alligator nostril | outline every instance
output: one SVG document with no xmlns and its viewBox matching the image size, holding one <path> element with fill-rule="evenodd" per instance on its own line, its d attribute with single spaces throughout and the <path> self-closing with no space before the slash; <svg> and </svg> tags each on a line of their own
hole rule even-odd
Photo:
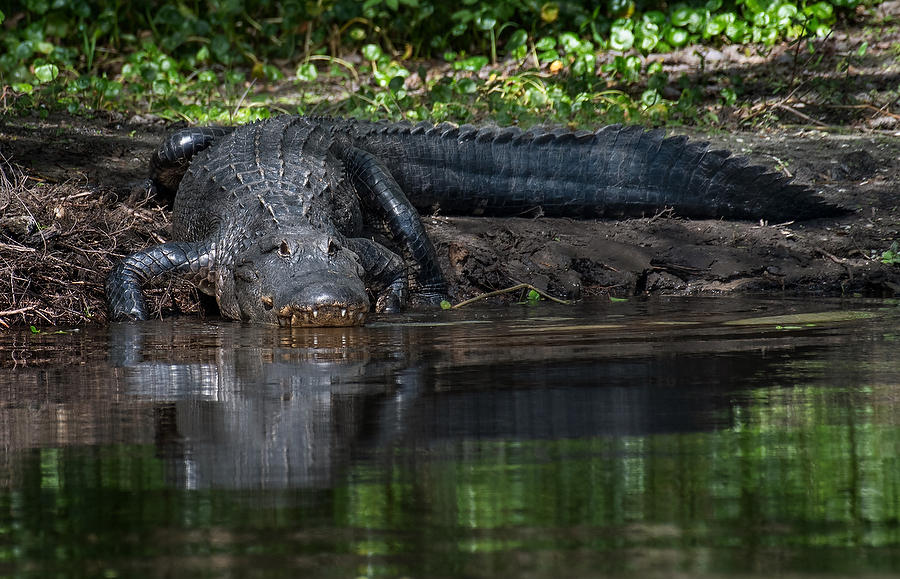
<svg viewBox="0 0 900 579">
<path fill-rule="evenodd" d="M 266 310 L 270 310 L 272 309 L 274 305 L 274 301 L 272 297 L 270 296 L 262 296 L 261 298 L 261 302 L 262 302 Z"/>
<path fill-rule="evenodd" d="M 286 257 L 291 255 L 291 251 L 288 243 L 284 240 L 282 240 L 279 247 L 279 252 L 281 256 Z"/>
</svg>

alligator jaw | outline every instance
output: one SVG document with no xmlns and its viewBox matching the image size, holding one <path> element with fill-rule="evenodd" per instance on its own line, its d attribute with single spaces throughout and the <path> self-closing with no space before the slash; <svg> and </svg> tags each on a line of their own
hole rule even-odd
<svg viewBox="0 0 900 579">
<path fill-rule="evenodd" d="M 278 311 L 277 318 L 279 326 L 284 327 L 335 327 L 358 326 L 363 324 L 369 307 L 353 306 L 348 306 L 344 304 L 317 304 L 313 306 L 285 306 Z"/>
</svg>

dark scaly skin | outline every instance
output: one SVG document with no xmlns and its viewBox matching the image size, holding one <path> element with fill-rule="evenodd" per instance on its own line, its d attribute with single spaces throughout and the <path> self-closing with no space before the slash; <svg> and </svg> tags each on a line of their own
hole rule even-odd
<svg viewBox="0 0 900 579">
<path fill-rule="evenodd" d="M 223 317 L 254 322 L 285 325 L 360 325 L 371 306 L 367 288 L 387 310 L 396 309 L 405 297 L 406 266 L 398 256 L 369 240 L 358 237 L 363 231 L 362 214 L 357 197 L 345 178 L 341 161 L 330 149 L 334 142 L 330 133 L 317 124 L 299 117 L 284 117 L 240 128 L 216 141 L 214 147 L 205 142 L 187 148 L 192 158 L 175 160 L 174 165 L 186 167 L 173 208 L 173 238 L 186 242 L 206 244 L 214 249 L 214 257 L 198 275 L 208 282 L 200 287 L 216 296 Z M 167 272 L 180 273 L 193 258 L 159 265 L 151 259 L 155 248 L 130 256 L 110 274 L 107 288 L 111 319 L 145 319 L 146 312 L 140 292 L 141 282 Z"/>
<path fill-rule="evenodd" d="M 179 184 L 188 167 L 190 160 L 195 154 L 211 145 L 216 140 L 232 132 L 235 127 L 208 126 L 210 127 L 192 127 L 177 131 L 169 135 L 160 145 L 150 160 L 150 179 L 155 188 L 157 196 L 171 203 L 174 198 Z"/>
<path fill-rule="evenodd" d="M 436 257 L 436 252 L 422 225 L 419 215 L 388 170 L 378 158 L 364 150 L 354 147 L 342 151 L 341 159 L 345 162 L 348 179 L 361 197 L 371 200 L 386 218 L 391 234 L 397 239 L 403 239 L 413 260 L 421 266 L 418 283 L 418 294 L 440 297 L 447 288 Z"/>
<path fill-rule="evenodd" d="M 663 132 L 613 125 L 596 132 L 419 124 L 366 122 L 327 118 L 281 117 L 233 129 L 220 127 L 185 129 L 167 138 L 151 161 L 151 176 L 161 192 L 178 187 L 173 210 L 173 236 L 185 245 L 166 244 L 134 254 L 113 270 L 107 285 L 112 319 L 146 318 L 139 286 L 146 280 L 168 273 L 187 274 L 216 296 L 224 317 L 285 325 L 342 325 L 360 323 L 370 307 L 366 289 L 377 298 L 378 307 L 393 312 L 406 301 L 406 269 L 401 257 L 363 236 L 363 213 L 387 224 L 390 234 L 412 261 L 416 293 L 432 303 L 444 296 L 446 285 L 434 250 L 416 210 L 469 214 L 514 215 L 540 209 L 543 214 L 580 217 L 639 216 L 670 208 L 684 217 L 786 221 L 833 215 L 842 211 L 819 200 L 810 191 L 743 159 L 682 137 L 665 138 Z"/>
<path fill-rule="evenodd" d="M 110 283 L 115 280 L 114 287 L 107 285 L 107 294 L 111 311 L 119 312 L 121 317 L 136 319 L 147 319 L 146 307 L 139 287 L 144 283 L 162 275 L 176 273 L 191 280 L 199 286 L 209 283 L 206 273 L 214 259 L 214 250 L 206 244 L 187 242 L 171 242 L 149 248 L 126 257 L 115 266 L 109 277 Z"/>
<path fill-rule="evenodd" d="M 398 123 L 369 123 L 351 120 L 316 119 L 329 125 L 332 131 L 350 135 L 353 144 L 380 159 L 418 210 L 467 215 L 514 215 L 540 208 L 546 216 L 597 217 L 629 217 L 651 215 L 669 207 L 682 217 L 783 221 L 808 219 L 840 214 L 843 210 L 823 202 L 802 186 L 789 183 L 790 179 L 749 163 L 748 159 L 710 148 L 708 143 L 690 141 L 682 136 L 666 138 L 663 131 L 611 125 L 594 132 L 536 128 L 526 131 L 511 127 L 507 128 Z"/>
</svg>

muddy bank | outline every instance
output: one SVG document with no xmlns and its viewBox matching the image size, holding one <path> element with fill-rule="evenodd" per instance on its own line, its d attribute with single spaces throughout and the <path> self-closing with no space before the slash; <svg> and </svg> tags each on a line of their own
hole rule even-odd
<svg viewBox="0 0 900 579">
<path fill-rule="evenodd" d="M 582 221 L 536 217 L 506 218 L 427 216 L 424 223 L 438 246 L 455 300 L 527 281 L 558 296 L 571 298 L 606 294 L 622 297 L 656 293 L 677 294 L 751 292 L 891 296 L 900 291 L 900 266 L 881 264 L 880 257 L 900 235 L 900 135 L 892 131 L 858 131 L 784 130 L 752 133 L 692 134 L 794 176 L 830 200 L 851 210 L 846 216 L 784 225 L 683 219 L 674 212 L 623 221 Z M 106 322 L 102 281 L 114 261 L 135 250 L 168 239 L 168 213 L 140 188 L 150 154 L 169 128 L 159 120 L 112 116 L 94 118 L 6 119 L 0 122 L 0 151 L 5 159 L 0 194 L 0 325 L 65 325 Z M 182 281 L 166 281 L 151 291 L 151 304 L 157 315 L 202 312 L 197 292 Z"/>
<path fill-rule="evenodd" d="M 716 146 L 751 156 L 757 162 L 786 171 L 830 201 L 851 210 L 843 217 L 782 224 L 680 219 L 676 212 L 621 221 L 579 221 L 563 219 L 527 219 L 434 218 L 427 220 L 434 236 L 447 251 L 447 269 L 463 293 L 500 286 L 513 280 L 526 281 L 561 296 L 608 294 L 622 297 L 650 293 L 680 294 L 743 292 L 782 292 L 794 294 L 893 296 L 900 290 L 900 266 L 883 264 L 879 258 L 900 236 L 900 134 L 870 132 L 863 134 L 800 130 L 710 135 L 688 133 L 691 137 L 710 141 Z"/>
</svg>

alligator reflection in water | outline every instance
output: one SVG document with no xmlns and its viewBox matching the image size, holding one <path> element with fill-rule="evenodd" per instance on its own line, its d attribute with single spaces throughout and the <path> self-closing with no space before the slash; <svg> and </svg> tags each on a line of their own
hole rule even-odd
<svg viewBox="0 0 900 579">
<path fill-rule="evenodd" d="M 351 459 L 390 447 L 420 448 L 467 439 L 500 438 L 570 438 L 706 430 L 730 425 L 735 393 L 782 359 L 756 350 L 721 353 L 717 356 L 677 353 L 653 343 L 610 348 L 610 358 L 593 348 L 587 353 L 566 345 L 570 360 L 541 348 L 504 349 L 506 360 L 498 360 L 496 347 L 474 347 L 461 355 L 458 347 L 422 346 L 427 329 L 400 325 L 377 328 L 377 343 L 368 342 L 373 330 L 348 329 L 255 331 L 250 339 L 223 327 L 214 347 L 185 347 L 176 342 L 190 338 L 162 334 L 146 325 L 121 324 L 111 327 L 112 359 L 120 367 L 128 395 L 153 402 L 158 455 L 166 461 L 170 483 L 189 488 L 330 487 Z"/>
<path fill-rule="evenodd" d="M 171 483 L 190 488 L 217 486 L 233 488 L 325 486 L 333 481 L 335 463 L 358 437 L 366 414 L 392 391 L 389 385 L 362 381 L 365 374 L 392 362 L 372 361 L 364 348 L 353 348 L 352 336 L 342 331 L 285 335 L 261 333 L 272 341 L 258 347 L 233 343 L 234 334 L 223 332 L 220 346 L 194 350 L 174 349 L 185 357 L 172 359 L 173 350 L 154 351 L 143 347 L 143 329 L 133 324 L 118 324 L 111 327 L 111 343 L 120 345 L 112 354 L 114 363 L 121 365 L 128 395 L 153 401 L 155 408 L 155 439 L 160 457 L 167 461 Z M 310 339 L 309 347 L 298 347 L 297 339 Z M 288 338 L 292 343 L 278 344 L 280 338 Z"/>
<path fill-rule="evenodd" d="M 280 329 L 174 320 L 112 326 L 108 333 L 0 333 L 0 529 L 0 558 L 34 568 L 40 576 L 65 575 L 78 564 L 107 575 L 256 575 L 275 568 L 301 576 L 519 577 L 655 576 L 676 569 L 689 576 L 770 576 L 846 570 L 893 576 L 897 571 L 900 416 L 897 398 L 896 330 L 900 308 L 886 302 L 858 311 L 836 307 L 817 316 L 802 315 L 821 303 L 690 299 L 606 305 L 577 311 L 549 306 L 402 316 L 397 323 L 342 329 Z"/>
</svg>

